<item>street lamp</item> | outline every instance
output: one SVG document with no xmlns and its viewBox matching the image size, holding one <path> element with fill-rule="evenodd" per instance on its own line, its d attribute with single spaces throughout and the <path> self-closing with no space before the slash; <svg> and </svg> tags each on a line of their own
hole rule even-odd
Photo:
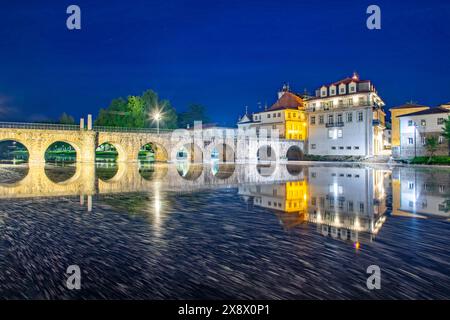
<svg viewBox="0 0 450 320">
<path fill-rule="evenodd" d="M 156 111 L 153 115 L 153 119 L 156 121 L 157 125 L 157 134 L 159 134 L 159 122 L 161 118 L 162 117 L 160 112 L 158 111 Z"/>
</svg>

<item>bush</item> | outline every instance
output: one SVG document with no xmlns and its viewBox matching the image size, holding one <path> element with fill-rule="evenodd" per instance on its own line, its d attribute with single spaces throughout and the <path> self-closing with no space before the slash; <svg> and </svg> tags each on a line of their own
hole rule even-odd
<svg viewBox="0 0 450 320">
<path fill-rule="evenodd" d="M 410 162 L 410 164 L 422 164 L 441 165 L 450 165 L 450 156 L 434 156 L 432 157 L 430 162 L 428 162 L 429 158 L 430 157 L 424 156 L 420 156 L 422 157 L 417 157 L 413 158 Z"/>
</svg>

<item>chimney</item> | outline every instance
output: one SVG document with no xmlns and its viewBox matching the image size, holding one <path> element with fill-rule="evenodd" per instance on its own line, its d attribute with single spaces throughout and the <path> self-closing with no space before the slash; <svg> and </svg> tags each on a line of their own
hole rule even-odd
<svg viewBox="0 0 450 320">
<path fill-rule="evenodd" d="M 84 118 L 80 118 L 80 130 L 84 130 L 84 126 L 85 126 L 84 122 Z"/>
</svg>

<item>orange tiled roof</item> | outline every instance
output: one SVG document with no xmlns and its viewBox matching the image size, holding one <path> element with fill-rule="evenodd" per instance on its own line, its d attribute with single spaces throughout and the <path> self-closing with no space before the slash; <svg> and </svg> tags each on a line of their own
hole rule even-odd
<svg viewBox="0 0 450 320">
<path fill-rule="evenodd" d="M 300 97 L 290 92 L 285 92 L 281 97 L 280 99 L 279 99 L 268 109 L 265 111 L 271 111 L 287 109 L 298 109 L 302 107 L 303 107 L 303 99 Z"/>
</svg>

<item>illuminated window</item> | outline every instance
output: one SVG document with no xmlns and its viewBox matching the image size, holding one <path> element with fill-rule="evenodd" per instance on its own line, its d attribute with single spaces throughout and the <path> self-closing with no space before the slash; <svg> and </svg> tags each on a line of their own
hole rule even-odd
<svg viewBox="0 0 450 320">
<path fill-rule="evenodd" d="M 342 128 L 341 130 L 340 128 L 337 132 L 337 136 L 338 138 L 342 138 L 343 134 Z M 341 147 L 342 149 L 344 148 L 342 147 Z"/>
</svg>

